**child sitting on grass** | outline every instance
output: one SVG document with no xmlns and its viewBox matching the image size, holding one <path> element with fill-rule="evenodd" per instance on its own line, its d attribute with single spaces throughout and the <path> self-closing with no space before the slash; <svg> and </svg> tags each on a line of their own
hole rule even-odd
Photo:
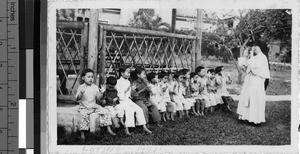
<svg viewBox="0 0 300 154">
<path fill-rule="evenodd" d="M 103 95 L 104 96 L 103 99 L 102 104 L 104 107 L 104 108 L 108 110 L 111 116 L 113 125 L 115 128 L 119 128 L 120 127 L 119 123 L 120 121 L 122 125 L 125 126 L 124 119 L 124 111 L 119 103 L 118 92 L 115 87 L 117 82 L 117 80 L 115 77 L 111 76 L 107 78 L 106 87 L 106 89 Z"/>
<path fill-rule="evenodd" d="M 147 74 L 147 80 L 149 81 L 149 85 L 150 95 L 150 101 L 152 101 L 157 107 L 161 115 L 161 117 L 162 121 L 166 122 L 166 102 L 164 102 L 160 96 L 160 89 L 158 83 L 158 75 L 155 73 L 151 73 Z"/>
<path fill-rule="evenodd" d="M 110 126 L 112 125 L 111 117 L 108 111 L 96 103 L 96 101 L 101 99 L 102 95 L 105 90 L 105 86 L 101 87 L 100 91 L 99 92 L 99 87 L 93 83 L 94 81 L 94 74 L 93 70 L 89 69 L 86 69 L 82 71 L 81 76 L 84 83 L 79 86 L 77 91 L 76 98 L 76 99 L 79 103 L 80 123 L 81 137 L 84 141 L 85 139 L 85 132 L 89 130 L 90 128 L 90 114 L 95 113 L 99 114 L 100 126 L 107 126 L 107 129 L 110 134 L 115 135 L 114 131 L 113 133 Z"/>
<path fill-rule="evenodd" d="M 119 68 L 120 77 L 117 81 L 116 88 L 118 92 L 118 95 L 120 104 L 124 110 L 126 119 L 125 122 L 125 133 L 128 135 L 132 135 L 129 131 L 129 127 L 135 127 L 135 125 L 139 126 L 143 126 L 143 130 L 148 133 L 151 134 L 152 132 L 148 129 L 146 125 L 146 121 L 142 108 L 141 108 L 131 100 L 131 90 L 135 90 L 136 86 L 132 85 L 128 79 L 130 77 L 130 73 L 131 69 L 127 66 L 123 66 Z"/>
</svg>

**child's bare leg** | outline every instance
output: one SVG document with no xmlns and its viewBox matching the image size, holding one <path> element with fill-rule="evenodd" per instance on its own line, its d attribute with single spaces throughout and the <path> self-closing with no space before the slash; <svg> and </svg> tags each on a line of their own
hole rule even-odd
<svg viewBox="0 0 300 154">
<path fill-rule="evenodd" d="M 179 118 L 182 118 L 182 113 L 180 109 L 178 112 L 179 116 Z"/>
<path fill-rule="evenodd" d="M 170 112 L 171 121 L 174 121 L 174 113 L 172 112 Z"/>
<path fill-rule="evenodd" d="M 188 118 L 190 118 L 189 114 L 189 110 L 185 110 L 186 116 Z"/>
<path fill-rule="evenodd" d="M 112 122 L 114 127 L 117 128 L 121 127 L 120 126 L 119 123 L 119 119 L 117 117 L 113 117 L 115 118 L 112 118 Z"/>
<path fill-rule="evenodd" d="M 125 134 L 131 136 L 131 133 L 129 132 L 129 128 L 127 127 L 125 127 Z"/>
<path fill-rule="evenodd" d="M 171 119 L 170 112 L 166 112 L 166 120 L 170 120 Z"/>
<path fill-rule="evenodd" d="M 107 129 L 110 134 L 114 136 L 117 135 L 112 131 L 110 126 L 107 126 Z"/>
<path fill-rule="evenodd" d="M 81 139 L 85 140 L 85 132 L 83 131 L 81 131 Z"/>
<path fill-rule="evenodd" d="M 201 106 L 201 102 L 198 98 L 196 101 L 196 112 L 200 115 L 201 115 L 200 110 Z"/>
<path fill-rule="evenodd" d="M 166 122 L 167 121 L 166 118 L 166 112 L 161 112 L 162 121 Z"/>
<path fill-rule="evenodd" d="M 197 116 L 198 116 L 198 115 L 195 110 L 195 106 L 191 106 L 192 113 Z"/>
<path fill-rule="evenodd" d="M 210 108 L 210 112 L 213 113 L 214 111 L 214 106 L 211 106 Z"/>
<path fill-rule="evenodd" d="M 125 126 L 124 117 L 119 117 L 119 121 L 121 122 L 122 126 Z"/>
<path fill-rule="evenodd" d="M 152 132 L 148 129 L 146 125 L 143 125 L 143 130 L 150 134 L 152 134 Z"/>
</svg>

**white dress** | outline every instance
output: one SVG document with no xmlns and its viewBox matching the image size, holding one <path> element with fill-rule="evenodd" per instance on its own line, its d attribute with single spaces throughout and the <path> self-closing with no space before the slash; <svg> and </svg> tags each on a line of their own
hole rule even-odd
<svg viewBox="0 0 300 154">
<path fill-rule="evenodd" d="M 270 78 L 270 74 L 268 64 L 268 62 L 266 56 L 262 53 L 260 53 L 255 56 L 251 58 L 246 62 L 247 64 L 247 74 L 245 78 L 241 93 L 239 97 L 239 102 L 237 110 L 237 112 L 239 115 L 239 119 L 246 120 L 247 120 L 256 124 L 263 122 L 265 122 L 265 112 L 266 96 L 264 86 L 264 82 L 266 78 Z"/>
<path fill-rule="evenodd" d="M 150 90 L 151 90 L 150 95 L 150 99 L 157 107 L 160 112 L 166 112 L 166 102 L 164 101 L 163 100 L 161 96 L 160 95 L 161 92 L 159 91 L 161 90 L 158 84 L 157 85 L 151 84 L 149 84 Z"/>
</svg>

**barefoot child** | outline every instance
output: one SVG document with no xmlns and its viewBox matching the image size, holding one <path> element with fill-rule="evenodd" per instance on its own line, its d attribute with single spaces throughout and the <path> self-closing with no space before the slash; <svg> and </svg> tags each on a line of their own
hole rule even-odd
<svg viewBox="0 0 300 154">
<path fill-rule="evenodd" d="M 206 114 L 212 105 L 209 99 L 208 95 L 209 95 L 207 91 L 207 78 L 205 70 L 203 66 L 198 66 L 195 70 L 196 74 L 200 77 L 197 78 L 198 85 L 199 83 L 199 92 L 201 101 L 204 101 L 205 103 L 205 114 Z"/>
<path fill-rule="evenodd" d="M 176 72 L 174 75 L 174 81 L 173 79 L 174 84 L 171 84 L 169 85 L 173 85 L 172 95 L 173 95 L 171 100 L 176 103 L 176 110 L 178 111 L 179 117 L 180 118 L 182 118 L 184 114 L 184 111 L 188 110 L 189 106 L 186 100 L 184 99 L 183 94 L 184 88 L 182 82 L 182 76 L 180 72 Z M 187 116 L 188 117 L 189 117 L 188 113 Z"/>
<path fill-rule="evenodd" d="M 119 105 L 119 101 L 118 94 L 117 90 L 115 88 L 117 81 L 117 80 L 115 77 L 111 76 L 107 78 L 106 86 L 106 90 L 103 95 L 104 96 L 103 99 L 102 103 L 104 107 L 104 108 L 108 110 L 111 116 L 113 125 L 115 128 L 119 128 L 120 127 L 119 123 L 120 121 L 122 125 L 125 126 L 124 119 L 124 110 L 123 110 L 121 105 Z"/>
<path fill-rule="evenodd" d="M 148 74 L 147 75 L 147 79 L 149 82 L 149 86 L 148 84 L 150 91 L 150 99 L 157 107 L 161 115 L 161 118 L 165 123 L 166 119 L 166 102 L 162 101 L 162 98 L 160 96 L 160 89 L 158 83 L 158 75 L 155 73 L 150 73 Z"/>
<path fill-rule="evenodd" d="M 194 72 L 193 71 L 190 75 L 191 83 L 191 95 L 196 101 L 195 109 L 197 114 L 202 116 L 206 116 L 204 114 L 205 104 L 205 100 L 204 102 L 200 96 L 200 92 L 199 87 L 200 89 L 200 84 L 201 83 L 197 82 L 199 76 Z"/>
<path fill-rule="evenodd" d="M 192 112 L 195 116 L 199 116 L 198 112 L 197 114 L 195 110 L 196 103 L 196 99 L 193 98 L 191 94 L 191 86 L 190 77 L 190 73 L 189 69 L 183 69 L 179 71 L 183 72 L 182 73 L 184 77 L 183 76 L 183 80 L 182 82 L 184 86 L 185 90 L 184 93 L 184 97 L 189 103 L 191 107 Z"/>
<path fill-rule="evenodd" d="M 207 72 L 207 90 L 210 102 L 211 102 L 211 112 L 215 111 L 216 105 L 220 104 L 220 100 L 221 99 L 217 98 L 216 92 L 216 88 L 215 83 L 216 85 L 215 78 L 215 74 L 214 69 L 209 69 Z"/>
<path fill-rule="evenodd" d="M 215 74 L 216 82 L 216 86 L 218 95 L 221 96 L 223 103 L 221 107 L 223 111 L 232 112 L 230 106 L 233 102 L 233 100 L 231 96 L 230 96 L 228 91 L 227 90 L 227 83 L 232 83 L 230 76 L 229 76 L 224 73 L 223 72 L 223 66 L 219 66 L 215 68 L 215 70 L 216 76 Z"/>
<path fill-rule="evenodd" d="M 168 83 L 169 79 L 169 75 L 165 72 L 162 72 L 158 74 L 159 82 L 158 84 L 159 88 L 160 95 L 162 102 L 166 104 L 167 111 L 166 116 L 167 120 L 171 120 L 174 121 L 174 115 L 176 112 L 175 107 L 175 103 L 171 101 L 170 94 L 170 88 Z"/>
<path fill-rule="evenodd" d="M 111 129 L 110 125 L 112 125 L 111 117 L 108 111 L 96 103 L 96 100 L 100 100 L 104 91 L 105 91 L 105 86 L 102 87 L 99 92 L 99 87 L 93 83 L 94 81 L 94 74 L 93 70 L 89 69 L 86 69 L 82 71 L 81 76 L 84 83 L 79 86 L 77 91 L 76 98 L 76 99 L 79 103 L 80 123 L 81 137 L 84 141 L 85 137 L 85 131 L 89 130 L 90 128 L 90 116 L 92 113 L 96 113 L 100 115 L 99 119 L 100 121 L 100 126 L 107 126 L 107 129 L 110 134 L 115 135 L 115 134 Z"/>
<path fill-rule="evenodd" d="M 151 115 L 151 117 L 154 123 L 157 125 L 161 126 L 160 123 L 161 118 L 157 107 L 153 102 L 149 100 L 150 93 L 149 86 L 148 88 L 149 83 L 146 77 L 146 72 L 144 69 L 137 67 L 135 70 L 136 80 L 133 81 L 133 85 L 137 86 L 136 87 L 132 92 L 133 100 L 136 104 L 142 108 L 146 119 L 146 122 L 148 125 L 149 121 L 149 115 Z"/>
<path fill-rule="evenodd" d="M 125 122 L 125 132 L 127 135 L 131 135 L 128 128 L 131 127 L 135 127 L 135 125 L 139 126 L 143 126 L 143 130 L 151 134 L 152 132 L 148 129 L 146 125 L 146 121 L 142 108 L 141 108 L 131 100 L 131 91 L 136 89 L 135 88 L 137 87 L 131 85 L 130 81 L 128 79 L 130 76 L 130 71 L 131 71 L 129 67 L 124 66 L 119 68 L 120 77 L 117 81 L 116 88 L 118 92 L 118 95 L 120 104 L 124 110 L 126 119 Z"/>
</svg>

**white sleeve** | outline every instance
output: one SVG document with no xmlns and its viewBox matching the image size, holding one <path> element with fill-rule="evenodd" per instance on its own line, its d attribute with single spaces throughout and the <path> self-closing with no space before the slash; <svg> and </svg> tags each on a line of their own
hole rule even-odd
<svg viewBox="0 0 300 154">
<path fill-rule="evenodd" d="M 125 93 L 125 88 L 127 88 L 123 86 L 122 83 L 118 82 L 120 81 L 118 79 L 116 86 L 116 88 L 118 92 L 118 96 L 120 101 L 122 101 L 126 100 Z"/>
</svg>

